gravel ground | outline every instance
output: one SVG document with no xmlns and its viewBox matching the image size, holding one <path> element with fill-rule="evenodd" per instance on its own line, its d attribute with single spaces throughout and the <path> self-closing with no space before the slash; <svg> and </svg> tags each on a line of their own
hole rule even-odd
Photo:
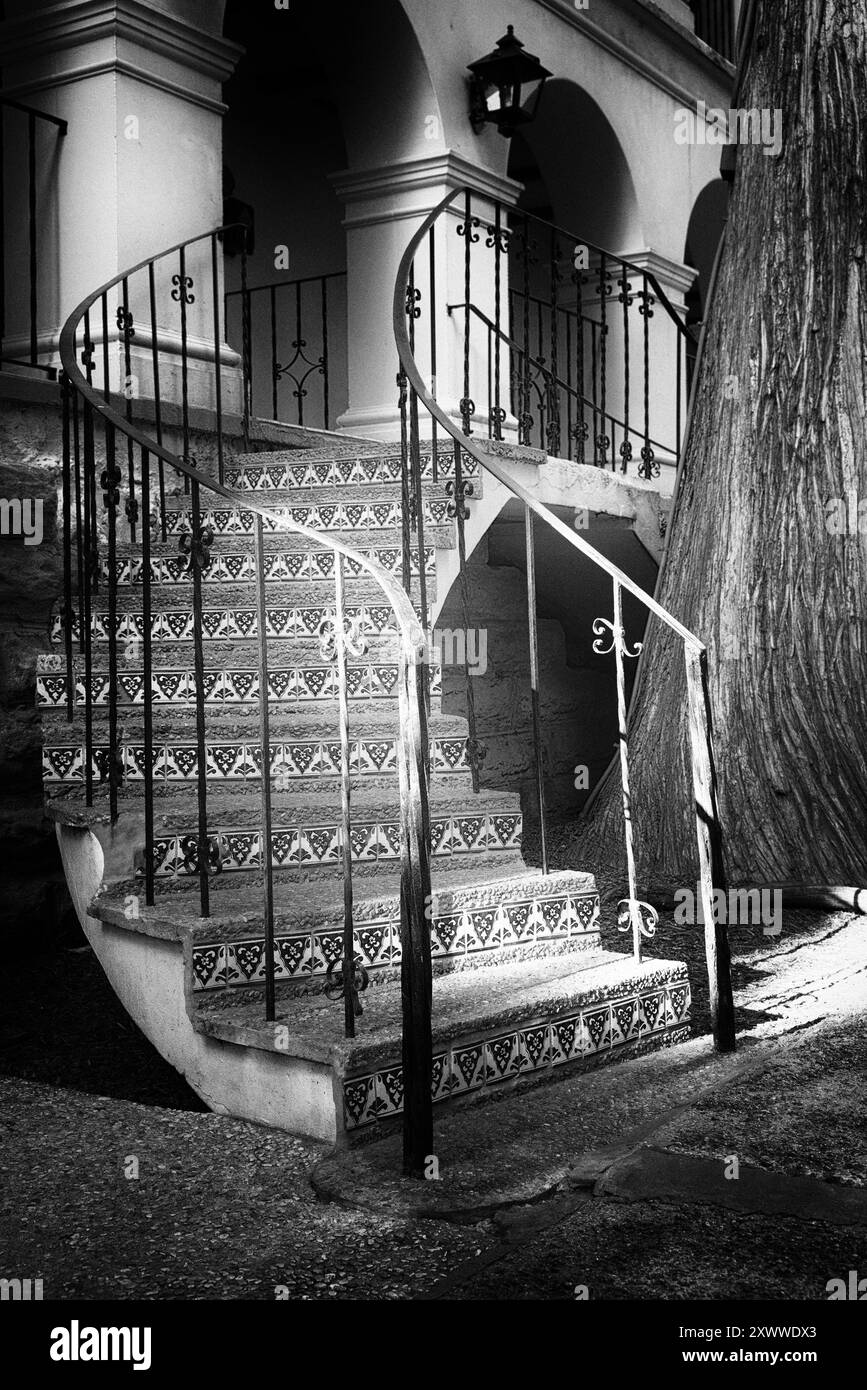
<svg viewBox="0 0 867 1390">
<path fill-rule="evenodd" d="M 592 1298 L 824 1297 L 826 1280 L 866 1266 L 865 1232 L 651 1201 L 629 1206 L 589 1198 L 558 1221 L 558 1197 L 469 1227 L 321 1205 L 311 1191 L 307 1175 L 325 1150 L 319 1145 L 210 1113 L 130 1023 L 90 953 L 66 952 L 18 962 L 8 982 L 0 1043 L 2 1272 L 44 1279 L 46 1298 L 273 1300 L 279 1287 L 292 1299 L 521 1298 L 571 1298 L 575 1284 L 587 1284 Z M 824 1135 L 838 1181 L 863 1181 L 863 1110 L 852 1105 L 853 1086 L 864 1064 L 861 1022 L 838 1012 L 814 1047 L 794 1048 L 757 1082 L 749 1077 L 705 1102 L 698 1095 L 718 1064 L 701 1033 L 683 1047 L 465 1111 L 463 1150 L 453 1155 L 469 1172 L 480 1154 L 496 1145 L 505 1168 L 558 1167 L 680 1106 L 693 1107 L 675 1121 L 670 1144 L 695 1152 L 740 1151 L 742 1160 L 807 1173 Z M 782 942 L 770 944 L 757 933 L 736 946 L 741 1020 L 757 1040 L 796 1029 L 836 1007 L 817 982 L 826 971 L 838 992 L 860 987 L 853 951 L 863 926 L 848 917 L 800 913 L 787 917 Z M 700 931 L 662 928 L 655 950 L 688 959 L 698 995 L 703 964 Z M 537 1221 L 559 1222 L 537 1232 Z"/>
</svg>

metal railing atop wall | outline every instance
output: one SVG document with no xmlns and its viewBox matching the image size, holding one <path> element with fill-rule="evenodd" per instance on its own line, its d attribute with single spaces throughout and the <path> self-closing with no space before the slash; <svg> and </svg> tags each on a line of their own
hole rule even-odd
<svg viewBox="0 0 867 1390">
<path fill-rule="evenodd" d="M 41 208 L 38 174 L 38 151 L 40 132 L 55 132 L 58 139 L 66 135 L 68 126 L 65 120 L 0 94 L 0 366 L 23 367 L 44 373 L 51 379 L 56 379 L 56 367 L 40 365 L 38 333 L 39 293 L 39 223 Z M 7 283 L 8 279 L 6 230 L 7 220 L 7 140 L 14 135 L 16 148 L 23 152 L 23 178 L 16 178 L 15 183 L 26 190 L 26 202 L 17 203 L 8 210 L 18 219 L 20 207 L 26 206 L 26 302 L 16 316 L 16 340 L 21 339 L 25 354 L 7 352 Z M 21 264 L 16 254 L 15 265 Z"/>
</svg>

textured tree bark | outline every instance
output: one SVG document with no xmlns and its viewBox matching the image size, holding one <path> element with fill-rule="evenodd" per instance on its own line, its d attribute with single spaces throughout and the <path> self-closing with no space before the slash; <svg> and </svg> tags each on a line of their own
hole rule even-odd
<svg viewBox="0 0 867 1390">
<path fill-rule="evenodd" d="M 662 604 L 707 643 L 726 874 L 732 884 L 867 882 L 867 449 L 865 329 L 867 325 L 867 5 L 858 0 L 757 0 L 752 45 L 740 83 L 739 107 L 782 111 L 782 151 L 767 155 L 760 144 L 739 145 L 727 230 L 696 385 L 692 419 L 658 595 Z M 697 881 L 681 646 L 652 621 L 630 713 L 630 755 L 640 891 L 664 894 Z M 612 764 L 580 832 L 583 861 L 624 874 L 619 772 Z"/>
</svg>

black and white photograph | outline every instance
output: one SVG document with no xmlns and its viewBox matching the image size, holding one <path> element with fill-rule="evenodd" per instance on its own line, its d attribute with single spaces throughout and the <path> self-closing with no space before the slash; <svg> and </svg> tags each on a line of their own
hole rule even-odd
<svg viewBox="0 0 867 1390">
<path fill-rule="evenodd" d="M 855 1354 L 867 1268 L 867 0 L 1 0 L 0 22 L 0 1325 L 28 1375 L 276 1369 L 305 1321 L 305 1346 L 347 1366 L 418 1337 L 473 1339 L 449 1374 L 502 1356 L 549 1325 L 535 1304 L 559 1303 L 559 1337 L 616 1376 L 710 1364 L 809 1365 L 826 1378 Z M 439 1303 L 491 1305 L 481 1321 L 443 1322 Z"/>
</svg>

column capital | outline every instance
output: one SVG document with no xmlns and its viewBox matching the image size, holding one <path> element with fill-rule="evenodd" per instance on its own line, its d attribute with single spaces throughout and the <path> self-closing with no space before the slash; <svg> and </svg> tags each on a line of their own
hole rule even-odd
<svg viewBox="0 0 867 1390">
<path fill-rule="evenodd" d="M 423 157 L 359 171 L 345 170 L 330 176 L 336 195 L 350 208 L 344 223 L 345 227 L 356 227 L 371 223 L 423 217 L 449 190 L 467 187 L 480 196 L 514 205 L 523 190 L 523 184 L 471 162 L 452 150 Z"/>
<path fill-rule="evenodd" d="M 624 251 L 617 253 L 622 259 L 627 260 L 646 272 L 655 276 L 666 291 L 671 291 L 670 297 L 681 301 L 691 288 L 698 273 L 696 269 L 681 262 L 669 258 L 650 248 L 644 248 L 636 251 Z"/>
<path fill-rule="evenodd" d="M 221 113 L 225 109 L 220 99 L 220 86 L 232 73 L 243 51 L 242 47 L 171 12 L 139 0 L 63 0 L 10 19 L 0 25 L 0 64 L 6 71 L 8 93 L 23 96 L 116 70 Z M 163 61 L 157 64 L 142 63 L 143 55 L 154 55 Z M 11 68 L 18 69 L 10 83 Z"/>
</svg>

